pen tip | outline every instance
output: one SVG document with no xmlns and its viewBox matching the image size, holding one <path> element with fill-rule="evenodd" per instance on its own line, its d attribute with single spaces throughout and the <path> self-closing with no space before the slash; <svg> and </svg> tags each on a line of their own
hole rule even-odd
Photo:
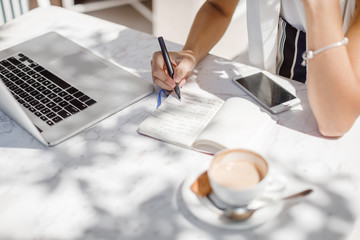
<svg viewBox="0 0 360 240">
<path fill-rule="evenodd" d="M 177 96 L 178 96 L 179 100 L 181 100 L 181 97 L 179 85 L 176 83 L 176 85 L 174 89 Z"/>
</svg>

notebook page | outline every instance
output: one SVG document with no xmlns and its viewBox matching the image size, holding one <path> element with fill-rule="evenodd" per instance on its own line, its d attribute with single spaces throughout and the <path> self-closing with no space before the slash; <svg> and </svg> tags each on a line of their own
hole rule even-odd
<svg viewBox="0 0 360 240">
<path fill-rule="evenodd" d="M 262 145 L 262 141 L 267 135 L 269 130 L 273 128 L 276 123 L 276 117 L 272 116 L 257 105 L 243 98 L 229 98 L 224 104 L 200 135 L 194 144 L 194 147 L 202 149 L 205 146 L 214 146 L 214 152 L 223 148 L 249 148 L 255 150 Z"/>
<path fill-rule="evenodd" d="M 173 92 L 162 105 L 149 116 L 145 121 L 141 123 L 138 129 L 139 133 L 147 135 L 164 141 L 183 146 L 190 147 L 197 137 L 203 130 L 210 121 L 221 106 L 224 101 L 217 97 L 196 87 L 192 88 L 185 86 L 181 89 L 181 102 Z"/>
</svg>

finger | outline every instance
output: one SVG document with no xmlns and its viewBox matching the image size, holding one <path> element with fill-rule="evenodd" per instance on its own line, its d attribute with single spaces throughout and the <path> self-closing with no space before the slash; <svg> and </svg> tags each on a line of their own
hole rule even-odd
<svg viewBox="0 0 360 240">
<path fill-rule="evenodd" d="M 159 71 L 163 70 L 163 67 L 165 63 L 164 60 L 161 55 L 160 52 L 155 52 L 153 55 L 151 62 L 151 66 L 153 71 Z"/>
<path fill-rule="evenodd" d="M 181 80 L 190 76 L 192 71 L 195 66 L 195 60 L 187 58 L 183 58 L 183 60 L 178 62 L 178 64 L 174 72 L 174 81 L 176 82 L 180 82 Z"/>
<path fill-rule="evenodd" d="M 155 80 L 161 81 L 162 83 L 166 85 L 170 88 L 174 88 L 175 86 L 175 81 L 163 70 L 159 70 L 161 71 L 153 71 L 152 74 L 153 80 L 155 84 Z"/>
<path fill-rule="evenodd" d="M 186 84 L 186 79 L 182 79 L 179 83 L 180 88 L 181 87 L 185 84 Z"/>
<path fill-rule="evenodd" d="M 152 70 L 152 74 L 153 82 L 158 85 L 157 83 L 160 81 L 169 86 L 167 87 L 173 88 L 175 87 L 175 83 L 173 79 L 169 76 L 165 70 L 165 64 L 161 54 L 154 53 L 153 58 L 151 62 Z"/>
<path fill-rule="evenodd" d="M 161 79 L 156 78 L 154 79 L 153 80 L 154 84 L 155 84 L 161 88 L 166 90 L 169 91 L 173 91 L 174 89 L 174 87 L 171 87 L 161 80 Z"/>
<path fill-rule="evenodd" d="M 175 68 L 174 73 L 174 81 L 178 83 L 183 79 L 184 79 L 190 75 L 191 74 L 187 74 L 192 71 L 188 69 L 185 67 L 184 69 L 184 67 L 181 63 Z"/>
</svg>

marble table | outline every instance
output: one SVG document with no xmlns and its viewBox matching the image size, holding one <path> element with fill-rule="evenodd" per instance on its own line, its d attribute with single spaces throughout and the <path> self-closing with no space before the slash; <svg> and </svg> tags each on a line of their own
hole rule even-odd
<svg viewBox="0 0 360 240">
<path fill-rule="evenodd" d="M 338 139 L 323 138 L 319 133 L 307 99 L 306 86 L 296 82 L 281 80 L 281 84 L 294 91 L 301 100 L 301 105 L 279 115 L 279 122 L 268 138 L 266 146 L 260 151 L 271 163 L 273 173 L 285 180 L 285 192 L 295 191 L 301 186 L 314 188 L 314 193 L 302 201 L 285 207 L 276 217 L 255 228 L 245 230 L 224 228 L 212 225 L 193 214 L 182 194 L 185 180 L 191 175 L 207 168 L 212 156 L 169 144 L 138 134 L 137 127 L 156 107 L 156 92 L 55 147 L 48 148 L 42 145 L 5 114 L 0 111 L 0 239 L 183 239 L 252 239 L 275 240 L 290 239 L 294 240 L 317 239 L 333 240 L 338 239 L 350 240 L 360 239 L 360 121 L 346 135 Z M 71 39 L 102 57 L 113 61 L 151 83 L 150 60 L 153 52 L 160 48 L 155 37 L 118 25 L 57 7 L 35 9 L 0 28 L 0 50 L 48 31 L 55 31 Z M 197 68 L 194 74 L 200 87 L 224 99 L 234 96 L 247 96 L 231 83 L 232 76 L 245 72 L 249 67 L 210 54 Z M 168 42 L 168 50 L 180 50 L 181 46 Z"/>
</svg>

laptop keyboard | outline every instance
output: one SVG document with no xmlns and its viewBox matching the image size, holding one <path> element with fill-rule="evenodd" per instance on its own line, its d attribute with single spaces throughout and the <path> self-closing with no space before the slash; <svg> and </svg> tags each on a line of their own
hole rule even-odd
<svg viewBox="0 0 360 240">
<path fill-rule="evenodd" d="M 70 116 L 79 112 L 96 103 L 96 101 L 44 68 L 28 57 L 21 53 L 20 53 L 4 59 L 0 60 L 0 78 L 8 88 L 18 102 L 39 118 L 50 126 L 51 126 L 61 121 Z"/>
</svg>

